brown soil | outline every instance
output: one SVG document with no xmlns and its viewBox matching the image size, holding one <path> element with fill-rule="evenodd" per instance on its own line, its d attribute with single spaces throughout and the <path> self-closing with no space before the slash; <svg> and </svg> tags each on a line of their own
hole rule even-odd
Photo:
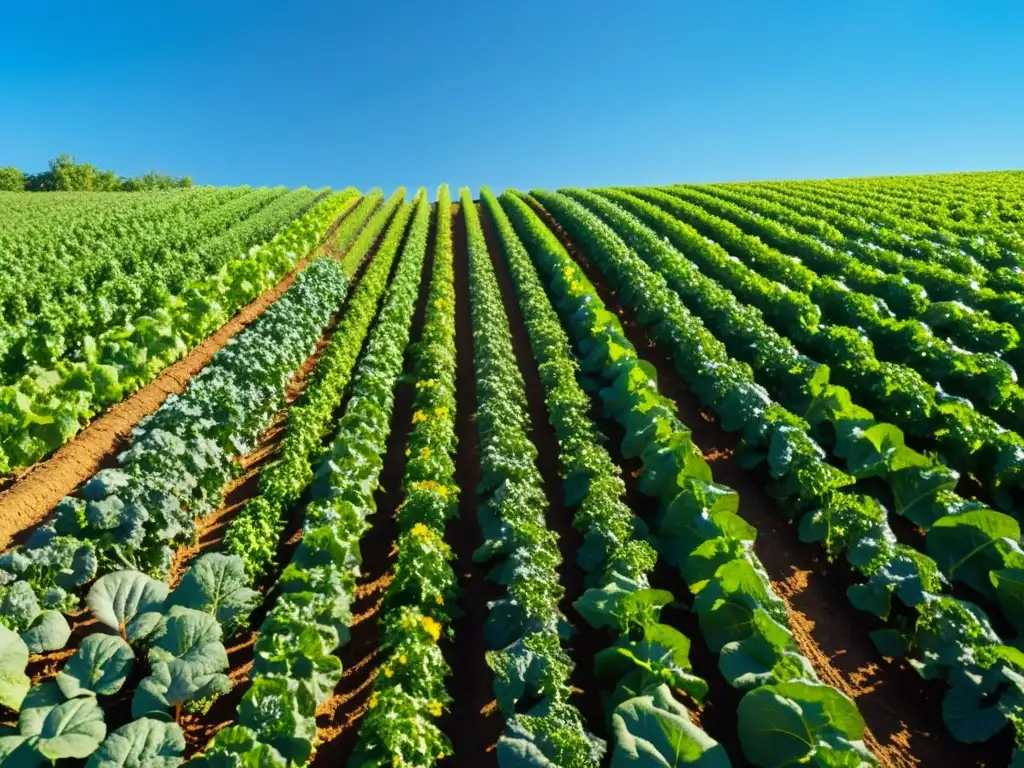
<svg viewBox="0 0 1024 768">
<path fill-rule="evenodd" d="M 191 380 L 229 340 L 254 321 L 289 288 L 298 274 L 307 267 L 312 255 L 304 259 L 272 288 L 243 308 L 229 321 L 182 358 L 167 368 L 151 382 L 95 419 L 73 439 L 46 460 L 18 473 L 10 484 L 0 495 L 0 552 L 13 543 L 21 543 L 36 526 L 46 520 L 55 505 L 98 471 L 110 457 L 125 448 L 133 427 L 143 418 L 159 408 L 170 393 L 182 394 Z M 339 224 L 354 208 L 350 205 L 334 224 L 326 241 L 316 252 L 333 251 L 333 237 Z"/>
<path fill-rule="evenodd" d="M 456 460 L 456 480 L 460 489 L 459 518 L 450 523 L 447 536 L 456 558 L 454 566 L 459 579 L 459 606 L 464 613 L 452 623 L 455 641 L 446 644 L 445 655 L 454 671 L 447 685 L 453 700 L 450 712 L 440 723 L 441 730 L 452 740 L 454 757 L 446 760 L 443 764 L 489 768 L 497 765 L 494 748 L 504 724 L 504 718 L 497 709 L 491 689 L 492 674 L 485 661 L 485 653 L 489 650 L 483 630 L 488 613 L 487 602 L 500 596 L 501 591 L 494 583 L 486 581 L 487 568 L 474 562 L 471 555 L 483 542 L 476 520 L 477 501 L 476 490 L 479 478 L 479 441 L 475 423 L 476 401 L 476 382 L 473 364 L 473 338 L 470 312 L 465 220 L 457 205 L 453 205 L 452 238 L 454 247 L 457 365 L 456 397 L 457 401 L 456 426 L 458 449 Z"/>
<path fill-rule="evenodd" d="M 611 641 L 605 632 L 594 631 L 579 615 L 572 604 L 584 593 L 584 573 L 577 563 L 577 554 L 582 546 L 584 536 L 572 526 L 573 513 L 564 503 L 564 486 L 560 475 L 559 444 L 546 407 L 544 390 L 513 284 L 489 214 L 482 205 L 476 204 L 510 328 L 518 366 L 525 380 L 531 426 L 531 441 L 537 448 L 537 465 L 543 479 L 545 494 L 549 502 L 547 521 L 549 528 L 557 533 L 562 560 L 559 575 L 566 592 L 559 606 L 575 631 L 567 649 L 576 665 L 570 682 L 581 695 L 575 696 L 573 702 L 579 709 L 589 730 L 603 738 L 608 736 L 604 724 L 604 714 L 599 693 L 600 688 L 594 673 L 594 659 L 597 653 L 609 645 Z"/>
<path fill-rule="evenodd" d="M 945 760 L 957 765 L 1004 764 L 1008 758 L 998 744 L 970 746 L 956 742 L 942 727 L 940 700 L 934 687 L 927 685 L 904 661 L 881 658 L 866 633 L 878 625 L 870 616 L 855 610 L 844 597 L 842 578 L 828 572 L 843 570 L 826 561 L 821 550 L 798 541 L 795 528 L 764 490 L 769 478 L 763 467 L 750 471 L 742 469 L 731 455 L 739 440 L 721 429 L 686 388 L 668 356 L 658 348 L 617 297 L 599 271 L 550 216 L 532 200 L 534 206 L 598 288 L 603 300 L 619 317 L 630 340 L 658 372 L 659 390 L 677 403 L 680 420 L 693 430 L 693 440 L 711 461 L 716 480 L 740 492 L 740 514 L 758 529 L 755 550 L 791 614 L 793 635 L 821 678 L 853 698 L 869 726 L 864 740 L 883 766 L 941 765 Z"/>
</svg>

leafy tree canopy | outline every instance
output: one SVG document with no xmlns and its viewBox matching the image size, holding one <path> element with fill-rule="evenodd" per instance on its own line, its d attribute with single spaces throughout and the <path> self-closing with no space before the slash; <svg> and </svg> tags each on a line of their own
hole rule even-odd
<svg viewBox="0 0 1024 768">
<path fill-rule="evenodd" d="M 26 174 L 14 167 L 0 167 L 0 191 L 136 191 L 163 190 L 192 186 L 193 180 L 188 176 L 177 178 L 160 172 L 152 171 L 136 177 L 120 177 L 112 170 L 101 170 L 90 163 L 78 163 L 73 155 L 64 153 L 49 161 L 47 170 L 34 174 Z"/>
</svg>

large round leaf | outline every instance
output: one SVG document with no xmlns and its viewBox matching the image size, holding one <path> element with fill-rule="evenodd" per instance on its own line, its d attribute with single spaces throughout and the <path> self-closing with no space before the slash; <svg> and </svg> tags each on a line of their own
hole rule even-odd
<svg viewBox="0 0 1024 768">
<path fill-rule="evenodd" d="M 124 640 L 117 636 L 98 634 L 93 634 L 84 639 L 78 651 L 67 663 L 57 678 L 57 682 L 62 692 L 69 698 L 85 695 L 112 695 L 119 690 L 133 667 L 135 659 L 132 649 Z"/>
<path fill-rule="evenodd" d="M 206 672 L 216 672 L 227 668 L 228 662 L 226 651 L 221 641 L 222 633 L 220 625 L 214 616 L 195 610 L 175 606 L 170 609 L 164 633 L 159 637 L 149 653 L 150 663 L 168 662 L 174 659 L 180 659 Z"/>
<path fill-rule="evenodd" d="M 22 633 L 22 638 L 26 643 L 31 653 L 40 654 L 61 649 L 67 644 L 71 634 L 71 630 L 66 619 L 58 610 L 47 610 L 36 617 L 29 629 Z"/>
<path fill-rule="evenodd" d="M 102 576 L 91 588 L 87 597 L 87 604 L 99 621 L 130 639 L 132 635 L 128 632 L 128 626 L 135 618 L 145 614 L 160 611 L 168 593 L 168 585 L 137 571 L 119 571 Z"/>
<path fill-rule="evenodd" d="M 30 688 L 30 679 L 25 673 L 29 656 L 29 650 L 26 644 L 18 634 L 0 624 L 0 704 L 16 711 L 20 708 L 24 699 Z"/>
<path fill-rule="evenodd" d="M 35 686 L 30 690 L 23 700 L 18 720 L 18 727 L 21 735 L 27 737 L 38 736 L 49 713 L 65 699 L 55 682 L 51 680 Z"/>
<path fill-rule="evenodd" d="M 241 558 L 217 553 L 210 553 L 201 557 L 193 564 L 171 596 L 169 605 L 178 605 L 212 614 L 223 626 L 232 627 L 249 615 L 259 600 L 259 593 L 249 588 L 248 581 Z"/>
<path fill-rule="evenodd" d="M 142 718 L 123 726 L 109 735 L 102 745 L 89 759 L 86 768 L 174 768 L 183 762 L 182 755 L 186 746 L 183 732 L 177 724 L 164 722 L 148 718 Z"/>
<path fill-rule="evenodd" d="M 36 751 L 52 761 L 67 758 L 85 758 L 95 751 L 106 735 L 106 727 L 100 707 L 94 697 L 82 697 L 65 702 L 53 708 L 44 721 L 35 746 Z"/>
<path fill-rule="evenodd" d="M 615 746 L 611 764 L 612 768 L 681 768 L 685 766 L 698 766 L 702 768 L 728 768 L 730 762 L 723 747 L 693 723 L 687 710 L 673 698 L 668 686 L 662 685 L 651 694 L 633 698 L 617 706 L 611 719 Z"/>
</svg>

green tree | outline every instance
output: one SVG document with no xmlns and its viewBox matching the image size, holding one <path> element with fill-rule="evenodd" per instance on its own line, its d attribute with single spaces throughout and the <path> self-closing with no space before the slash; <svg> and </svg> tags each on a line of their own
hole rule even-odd
<svg viewBox="0 0 1024 768">
<path fill-rule="evenodd" d="M 25 187 L 25 175 L 18 169 L 14 167 L 0 167 L 0 191 L 24 191 Z"/>
<path fill-rule="evenodd" d="M 22 188 L 28 191 L 136 191 L 163 190 L 193 186 L 193 179 L 187 176 L 178 178 L 160 172 L 152 171 L 136 177 L 118 177 L 113 170 L 102 171 L 90 163 L 78 163 L 72 155 L 63 153 L 56 158 L 50 160 L 46 171 L 22 177 Z M 0 189 L 6 189 L 2 181 L 0 181 Z"/>
</svg>

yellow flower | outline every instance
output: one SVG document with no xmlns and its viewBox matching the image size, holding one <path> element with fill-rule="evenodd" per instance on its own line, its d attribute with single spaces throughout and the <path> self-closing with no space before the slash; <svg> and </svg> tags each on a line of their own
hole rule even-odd
<svg viewBox="0 0 1024 768">
<path fill-rule="evenodd" d="M 436 381 L 433 379 L 427 379 L 416 382 L 416 388 L 430 388 L 436 386 Z"/>
<path fill-rule="evenodd" d="M 404 654 L 399 657 L 399 663 L 403 665 L 407 664 L 408 660 L 406 655 Z"/>
<path fill-rule="evenodd" d="M 377 707 L 378 701 L 378 693 L 374 692 L 371 696 L 369 703 L 369 708 L 372 709 Z"/>
<path fill-rule="evenodd" d="M 444 499 L 448 498 L 449 492 L 448 488 L 445 486 L 437 484 L 437 492 L 440 497 Z"/>
<path fill-rule="evenodd" d="M 444 418 L 448 416 L 449 410 L 446 406 L 440 406 L 435 409 L 435 415 L 440 418 Z"/>
<path fill-rule="evenodd" d="M 412 423 L 416 424 L 427 420 L 428 418 L 427 414 L 422 411 L 418 410 L 413 414 Z"/>
<path fill-rule="evenodd" d="M 438 605 L 443 606 L 444 604 L 444 598 L 440 595 L 435 595 L 435 603 Z"/>
<path fill-rule="evenodd" d="M 435 620 L 430 617 L 423 617 L 421 620 L 421 626 L 433 639 L 436 643 L 439 640 L 441 632 L 441 625 Z"/>
<path fill-rule="evenodd" d="M 420 458 L 425 460 L 430 458 L 432 452 L 429 446 L 426 446 L 421 449 Z"/>
<path fill-rule="evenodd" d="M 444 759 L 446 756 L 447 755 L 443 752 L 439 752 L 437 756 L 437 759 L 440 760 Z"/>
<path fill-rule="evenodd" d="M 389 667 L 384 667 L 383 671 L 386 678 L 390 678 L 393 677 L 393 672 L 391 668 Z"/>
<path fill-rule="evenodd" d="M 442 706 L 440 702 L 432 700 L 428 704 L 427 708 L 429 713 L 434 717 L 440 717 L 442 713 Z"/>
<path fill-rule="evenodd" d="M 415 524 L 411 530 L 411 535 L 418 538 L 427 538 L 431 536 L 431 530 L 424 524 L 421 522 Z"/>
</svg>

